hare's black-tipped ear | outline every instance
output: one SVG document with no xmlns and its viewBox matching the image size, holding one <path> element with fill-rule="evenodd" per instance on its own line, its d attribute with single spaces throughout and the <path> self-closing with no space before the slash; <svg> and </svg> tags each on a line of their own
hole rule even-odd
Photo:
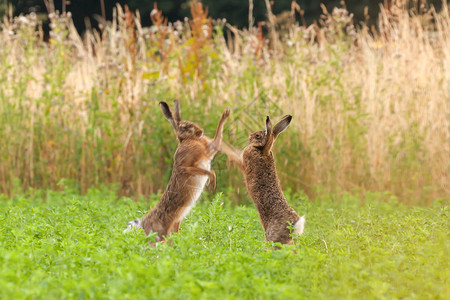
<svg viewBox="0 0 450 300">
<path fill-rule="evenodd" d="M 178 131 L 178 122 L 175 121 L 173 117 L 172 113 L 169 107 L 166 102 L 159 102 L 160 106 L 164 115 L 171 123 L 176 132 Z"/>
<path fill-rule="evenodd" d="M 266 118 L 266 143 L 263 148 L 262 153 L 263 155 L 268 156 L 270 153 L 274 140 L 272 129 L 272 124 L 268 115 Z"/>
<path fill-rule="evenodd" d="M 163 113 L 168 120 L 173 119 L 173 116 L 171 111 L 167 103 L 165 102 L 161 102 L 159 103 Z"/>
<path fill-rule="evenodd" d="M 274 142 L 278 135 L 287 128 L 291 121 L 292 117 L 291 115 L 285 115 L 273 128 L 272 130 L 269 117 L 267 117 L 266 121 L 266 128 L 268 132 L 266 145 L 265 143 L 262 151 L 263 155 L 270 155 L 270 152 L 272 148 Z M 271 134 L 269 134 L 269 126 L 271 130 Z M 268 123 L 270 126 L 267 125 Z"/>
<path fill-rule="evenodd" d="M 270 118 L 268 115 L 266 118 L 266 132 L 267 136 L 271 135 L 272 133 L 272 122 L 271 124 Z"/>
<path fill-rule="evenodd" d="M 290 115 L 286 115 L 274 126 L 273 131 L 274 138 L 275 138 L 288 127 L 292 119 L 292 116 Z"/>
<path fill-rule="evenodd" d="M 178 121 L 178 124 L 181 120 L 181 118 L 180 105 L 178 100 L 175 100 L 174 103 L 175 109 L 174 114 L 175 112 L 175 119 L 177 123 Z"/>
</svg>

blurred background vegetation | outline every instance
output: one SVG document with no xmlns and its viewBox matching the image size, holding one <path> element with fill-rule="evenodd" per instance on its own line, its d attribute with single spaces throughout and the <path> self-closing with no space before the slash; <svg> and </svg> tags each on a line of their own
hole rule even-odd
<svg viewBox="0 0 450 300">
<path fill-rule="evenodd" d="M 132 11 L 139 10 L 142 25 L 147 26 L 151 25 L 150 15 L 155 3 L 169 21 L 181 20 L 191 15 L 189 7 L 191 0 L 160 0 L 156 1 L 140 0 L 64 0 L 57 1 L 53 4 L 60 12 L 64 10 L 72 12 L 72 17 L 76 28 L 80 31 L 84 31 L 87 26 L 96 26 L 102 16 L 111 21 L 113 8 L 117 4 L 123 5 L 127 4 Z M 344 1 L 349 12 L 353 13 L 356 22 L 365 21 L 365 10 L 367 6 L 370 17 L 369 22 L 374 23 L 379 12 L 380 3 L 390 4 L 392 0 L 307 0 L 271 0 L 273 14 L 278 15 L 291 10 L 293 2 L 298 4 L 304 12 L 303 17 L 298 14 L 298 20 L 310 24 L 317 20 L 322 13 L 321 2 L 325 5 L 328 10 L 341 5 Z M 267 10 L 265 0 L 205 0 L 201 1 L 209 10 L 209 14 L 213 19 L 226 18 L 227 22 L 239 28 L 249 27 L 249 3 L 253 3 L 253 15 L 255 23 L 267 20 Z M 45 0 L 0 0 L 0 17 L 6 10 L 8 5 L 12 5 L 14 15 L 27 14 L 34 12 L 45 16 L 47 12 Z M 440 8 L 443 0 L 419 1 L 413 1 L 419 6 L 426 2 Z M 64 9 L 62 1 L 66 1 Z"/>
<path fill-rule="evenodd" d="M 94 12 L 101 15 L 101 5 L 95 1 L 71 3 L 67 8 L 72 14 L 50 13 L 47 35 L 38 12 L 15 17 L 9 12 L 0 24 L 0 192 L 11 196 L 23 190 L 62 189 L 71 186 L 82 192 L 100 185 L 116 185 L 118 195 L 134 197 L 146 196 L 163 191 L 171 173 L 172 157 L 177 145 L 170 125 L 159 110 L 158 101 L 181 100 L 182 118 L 200 123 L 208 136 L 213 135 L 219 117 L 225 107 L 232 108 L 232 116 L 225 129 L 225 140 L 238 148 L 244 148 L 249 133 L 264 128 L 264 116 L 271 115 L 274 120 L 288 113 L 295 116 L 289 129 L 279 137 L 274 147 L 280 179 L 286 193 L 305 193 L 311 197 L 329 192 L 335 195 L 349 191 L 363 194 L 369 190 L 410 203 L 430 203 L 432 199 L 450 196 L 450 18 L 448 8 L 437 12 L 419 1 L 398 0 L 388 9 L 382 9 L 375 25 L 359 24 L 345 8 L 331 8 L 320 15 L 318 24 L 303 25 L 294 1 L 286 16 L 274 9 L 281 1 L 270 4 L 255 1 L 255 15 L 266 21 L 246 29 L 235 28 L 231 14 L 227 22 L 217 19 L 221 1 L 211 2 L 212 19 L 204 7 L 194 0 L 176 7 L 162 1 L 152 15 L 151 26 L 144 26 L 134 8 L 140 1 L 128 2 L 131 8 L 105 6 L 104 12 L 112 21 L 106 22 L 94 16 L 101 23 L 99 30 L 83 30 L 75 26 L 89 13 L 88 7 L 95 4 Z M 225 156 L 218 154 L 212 165 L 218 176 L 218 191 L 229 192 L 236 204 L 247 200 L 242 175 L 236 170 L 228 170 Z M 26 1 L 16 1 L 15 13 L 46 10 Z M 180 21 L 168 24 L 164 9 L 189 15 Z M 232 13 L 242 13 L 235 23 L 246 27 L 248 12 L 244 2 L 242 10 L 233 8 Z M 153 6 L 148 3 L 139 8 L 144 17 Z M 75 12 L 81 7 L 85 9 L 84 13 Z"/>
</svg>

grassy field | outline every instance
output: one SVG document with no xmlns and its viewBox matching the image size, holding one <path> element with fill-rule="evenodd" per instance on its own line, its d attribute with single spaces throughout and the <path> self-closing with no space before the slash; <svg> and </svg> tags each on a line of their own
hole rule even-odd
<svg viewBox="0 0 450 300">
<path fill-rule="evenodd" d="M 281 24 L 281 19 L 271 16 L 264 26 L 241 31 L 222 21 L 211 21 L 200 7 L 193 7 L 190 20 L 168 24 L 160 11 L 152 16 L 152 28 L 142 28 L 137 15 L 118 7 L 113 21 L 104 25 L 100 32 L 89 31 L 80 36 L 73 26 L 69 15 L 50 14 L 50 35 L 47 41 L 35 15 L 3 19 L 0 28 L 0 192 L 12 196 L 18 187 L 57 189 L 61 178 L 78 182 L 81 191 L 104 184 L 120 184 L 119 195 L 136 197 L 161 192 L 166 184 L 176 143 L 170 125 L 163 117 L 158 106 L 159 101 L 181 100 L 183 118 L 197 122 L 205 128 L 205 134 L 212 135 L 219 117 L 225 107 L 232 108 L 232 116 L 225 129 L 225 139 L 238 147 L 245 146 L 248 134 L 263 127 L 266 114 L 275 119 L 285 114 L 292 114 L 294 118 L 288 131 L 280 137 L 274 150 L 284 186 L 314 196 L 317 185 L 331 191 L 389 192 L 405 203 L 426 204 L 450 194 L 450 92 L 450 17 L 446 6 L 442 12 L 410 11 L 402 5 L 381 13 L 375 31 L 363 25 L 355 27 L 351 15 L 343 8 L 324 13 L 319 26 L 304 27 L 291 17 Z M 235 173 L 222 172 L 219 188 L 240 187 Z M 238 203 L 244 196 L 238 196 L 232 200 Z M 226 165 L 223 159 L 215 164 Z"/>
<path fill-rule="evenodd" d="M 449 299 L 449 219 L 448 202 L 437 200 L 429 207 L 409 207 L 394 201 L 380 201 L 381 195 L 369 194 L 362 198 L 346 194 L 334 199 L 324 197 L 311 203 L 305 195 L 289 195 L 288 200 L 297 211 L 307 216 L 306 231 L 294 244 L 277 251 L 268 250 L 255 208 L 251 205 L 234 207 L 232 200 L 220 195 L 205 195 L 183 223 L 180 232 L 170 239 L 172 243 L 150 248 L 142 231 L 121 234 L 127 222 L 146 213 L 159 196 L 152 196 L 150 203 L 143 201 L 135 202 L 128 198 L 117 199 L 115 193 L 110 190 L 90 190 L 83 197 L 69 188 L 61 192 L 35 192 L 34 196 L 17 196 L 10 200 L 0 200 L 0 299 L 147 299 L 151 298 L 192 299 L 232 298 L 247 299 L 397 299 Z"/>
<path fill-rule="evenodd" d="M 283 22 L 269 12 L 266 24 L 241 31 L 222 20 L 212 21 L 194 0 L 190 20 L 168 24 L 159 10 L 152 14 L 153 27 L 141 28 L 139 15 L 117 6 L 113 21 L 102 25 L 100 32 L 88 31 L 81 37 L 74 27 L 70 15 L 50 14 L 50 37 L 44 37 L 40 21 L 34 14 L 0 21 L 0 299 L 196 299 L 200 298 L 273 299 L 450 299 L 449 239 L 450 151 L 450 12 L 445 5 L 442 13 L 432 10 L 412 11 L 401 5 L 388 11 L 382 10 L 375 31 L 363 25 L 356 28 L 350 14 L 343 8 L 324 13 L 319 26 L 301 27 L 292 15 Z M 269 250 L 255 209 L 243 189 L 240 171 L 228 168 L 224 155 L 218 154 L 211 166 L 217 174 L 218 194 L 206 193 L 184 222 L 179 233 L 169 237 L 170 243 L 151 248 L 142 231 L 121 234 L 128 221 L 142 216 L 156 203 L 170 176 L 173 156 L 177 143 L 171 127 L 158 107 L 158 101 L 170 101 L 180 99 L 183 119 L 199 123 L 211 137 L 223 108 L 230 107 L 233 113 L 225 127 L 224 140 L 242 149 L 249 133 L 263 128 L 266 114 L 274 120 L 285 114 L 293 114 L 291 126 L 277 140 L 274 150 L 279 176 L 289 203 L 306 219 L 306 233 L 279 251 Z"/>
</svg>

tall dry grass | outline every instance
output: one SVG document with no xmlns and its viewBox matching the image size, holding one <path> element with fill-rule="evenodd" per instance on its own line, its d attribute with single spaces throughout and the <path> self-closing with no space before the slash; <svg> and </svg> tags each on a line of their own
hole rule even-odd
<svg viewBox="0 0 450 300">
<path fill-rule="evenodd" d="M 347 11 L 341 8 L 323 15 L 322 26 L 305 27 L 292 24 L 280 30 L 271 18 L 271 35 L 264 37 L 261 27 L 241 31 L 221 21 L 211 21 L 201 6 L 194 1 L 191 20 L 169 24 L 156 8 L 152 13 L 153 27 L 142 28 L 138 19 L 130 11 L 117 7 L 114 20 L 100 32 L 88 32 L 81 38 L 74 28 L 69 15 L 50 14 L 51 33 L 49 42 L 44 42 L 38 20 L 33 15 L 3 20 L 0 38 L 0 192 L 11 195 L 19 189 L 36 188 L 54 188 L 69 183 L 84 191 L 91 186 L 118 183 L 120 195 L 147 195 L 163 189 L 171 170 L 171 160 L 176 144 L 170 125 L 163 117 L 158 106 L 159 101 L 181 100 L 183 117 L 201 123 L 207 135 L 212 135 L 222 108 L 229 105 L 233 111 L 232 121 L 227 124 L 225 139 L 238 147 L 244 147 L 248 133 L 263 128 L 265 115 L 269 114 L 275 119 L 288 112 L 294 116 L 291 126 L 277 141 L 274 149 L 283 188 L 295 191 L 303 190 L 312 196 L 318 189 L 330 191 L 383 191 L 409 203 L 424 203 L 436 197 L 448 197 L 450 193 L 450 17 L 447 6 L 439 13 L 412 14 L 406 7 L 382 11 L 376 34 L 364 26 L 356 30 Z M 218 156 L 213 167 L 218 171 L 219 188 L 243 188 L 242 179 L 236 170 L 227 171 L 224 157 Z M 231 30 L 227 40 L 222 34 L 224 25 Z"/>
</svg>

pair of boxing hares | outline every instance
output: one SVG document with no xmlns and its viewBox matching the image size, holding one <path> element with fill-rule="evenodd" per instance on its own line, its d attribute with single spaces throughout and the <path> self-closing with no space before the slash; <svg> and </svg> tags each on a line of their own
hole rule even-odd
<svg viewBox="0 0 450 300">
<path fill-rule="evenodd" d="M 242 152 L 236 150 L 222 143 L 222 135 L 225 122 L 230 115 L 230 108 L 224 111 L 219 121 L 214 139 L 204 136 L 202 128 L 195 123 L 181 120 L 179 102 L 175 100 L 175 109 L 173 114 L 166 102 L 160 102 L 161 109 L 174 128 L 179 143 L 174 156 L 173 170 L 167 187 L 160 200 L 147 215 L 142 218 L 129 222 L 124 232 L 137 228 L 143 228 L 147 236 L 152 232 L 156 233 L 155 242 L 162 242 L 171 232 L 178 232 L 181 222 L 190 211 L 201 194 L 209 178 L 209 186 L 214 190 L 216 182 L 215 172 L 211 168 L 211 162 L 218 150 L 225 153 L 232 162 L 236 163 L 244 175 L 248 191 L 258 211 L 262 225 L 266 233 L 266 240 L 286 244 L 292 244 L 291 230 L 288 225 L 293 225 L 294 233 L 299 234 L 303 232 L 305 218 L 298 215 L 288 204 L 282 192 L 277 175 L 273 156 L 271 149 L 278 134 L 285 130 L 293 117 L 288 115 L 284 117 L 272 128 L 269 116 L 266 121 L 266 130 L 256 132 L 250 135 L 249 144 Z"/>
</svg>

